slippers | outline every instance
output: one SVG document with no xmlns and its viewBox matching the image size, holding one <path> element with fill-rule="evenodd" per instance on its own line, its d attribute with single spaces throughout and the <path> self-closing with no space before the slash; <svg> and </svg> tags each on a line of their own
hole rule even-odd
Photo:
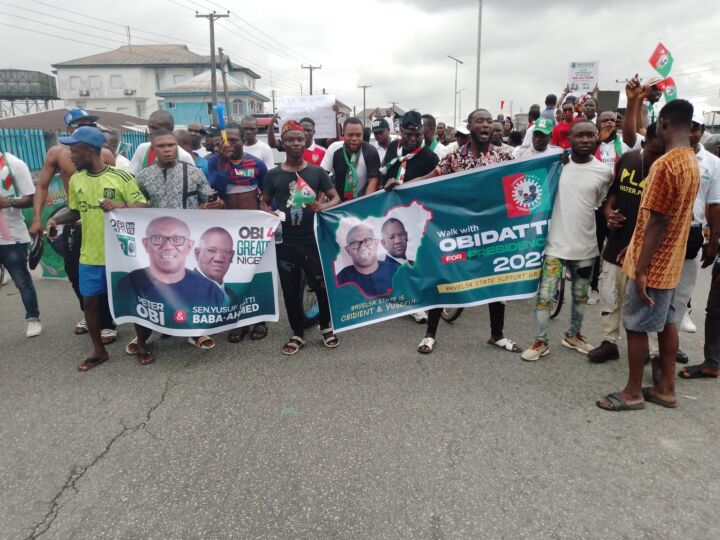
<svg viewBox="0 0 720 540">
<path fill-rule="evenodd" d="M 83 319 L 77 323 L 74 330 L 75 335 L 81 335 L 89 332 L 87 325 L 87 324 L 85 319 Z"/>
<path fill-rule="evenodd" d="M 138 360 L 141 365 L 149 365 L 155 362 L 155 358 L 154 354 L 148 351 L 138 352 L 137 355 Z"/>
<path fill-rule="evenodd" d="M 492 337 L 486 341 L 489 344 L 494 345 L 507 351 L 515 353 L 521 353 L 522 351 L 518 345 L 508 338 L 504 337 L 496 341 Z"/>
<path fill-rule="evenodd" d="M 619 396 L 619 393 L 611 393 L 596 401 L 596 405 L 600 408 L 604 410 L 618 412 L 620 411 L 644 409 L 644 402 L 634 403 L 629 403 Z M 602 398 L 608 401 L 610 405 L 603 403 Z"/>
<path fill-rule="evenodd" d="M 250 333 L 250 340 L 260 340 L 266 337 L 268 333 L 268 329 L 266 323 L 259 323 L 254 325 Z"/>
<path fill-rule="evenodd" d="M 83 363 L 78 366 L 78 370 L 82 372 L 88 371 L 106 361 L 109 359 L 109 356 L 102 358 L 87 358 Z"/>
<path fill-rule="evenodd" d="M 419 344 L 417 349 L 419 353 L 424 354 L 430 354 L 433 352 L 434 346 L 436 342 L 435 338 L 431 337 L 424 337 Z"/>
<path fill-rule="evenodd" d="M 237 343 L 241 342 L 248 333 L 249 332 L 248 327 L 241 327 L 233 330 L 228 334 L 228 341 L 231 343 Z"/>
<path fill-rule="evenodd" d="M 200 336 L 195 338 L 192 337 L 188 338 L 188 342 L 192 345 L 200 349 L 207 350 L 213 349 L 216 345 L 215 340 L 208 336 Z"/>
<path fill-rule="evenodd" d="M 702 364 L 697 365 L 689 366 L 682 369 L 678 374 L 679 377 L 685 379 L 699 379 L 704 378 L 717 379 L 719 375 L 710 374 L 702 370 Z"/>
<path fill-rule="evenodd" d="M 666 408 L 675 408 L 679 405 L 677 400 L 673 401 L 666 400 L 653 393 L 651 387 L 643 387 L 642 391 L 645 401 L 651 402 Z"/>
<path fill-rule="evenodd" d="M 135 337 L 126 345 L 125 349 L 125 353 L 129 355 L 137 355 L 138 353 L 137 349 L 138 339 L 139 338 Z"/>
</svg>

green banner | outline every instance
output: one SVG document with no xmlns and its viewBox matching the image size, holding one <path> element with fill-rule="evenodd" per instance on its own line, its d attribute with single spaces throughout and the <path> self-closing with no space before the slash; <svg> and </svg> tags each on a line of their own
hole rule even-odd
<svg viewBox="0 0 720 540">
<path fill-rule="evenodd" d="M 390 192 L 381 192 L 339 205 L 317 215 L 315 228 L 331 310 L 334 330 L 342 331 L 429 308 L 471 306 L 497 301 L 533 297 L 536 292 L 553 203 L 561 172 L 560 153 L 486 167 L 424 181 L 409 182 Z"/>
<path fill-rule="evenodd" d="M 39 263 L 42 270 L 42 278 L 65 278 L 66 276 L 64 269 L 64 256 L 62 252 L 62 240 L 60 237 L 56 240 L 49 242 L 46 238 L 42 256 Z M 44 229 L 47 220 L 59 210 L 67 205 L 67 196 L 65 192 L 61 177 L 57 175 L 52 178 L 48 188 L 48 194 L 47 201 L 42 213 L 41 222 Z M 33 208 L 23 209 L 23 216 L 28 227 L 32 224 L 33 218 Z"/>
</svg>

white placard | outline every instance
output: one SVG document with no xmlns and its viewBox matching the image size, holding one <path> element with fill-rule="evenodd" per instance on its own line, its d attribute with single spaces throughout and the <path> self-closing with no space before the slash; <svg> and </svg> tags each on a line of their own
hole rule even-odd
<svg viewBox="0 0 720 540">
<path fill-rule="evenodd" d="M 598 82 L 599 61 L 571 61 L 569 64 L 568 87 L 572 93 L 591 93 Z"/>
<path fill-rule="evenodd" d="M 304 117 L 308 117 L 314 119 L 316 131 L 315 138 L 336 138 L 336 117 L 332 107 L 335 105 L 335 96 L 322 94 L 320 95 L 296 96 L 287 97 L 279 99 L 278 115 L 279 113 L 279 128 L 286 121 L 291 119 L 297 121 Z"/>
</svg>

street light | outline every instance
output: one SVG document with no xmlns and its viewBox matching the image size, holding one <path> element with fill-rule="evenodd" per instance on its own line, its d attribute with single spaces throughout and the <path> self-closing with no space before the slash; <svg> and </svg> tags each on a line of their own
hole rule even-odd
<svg viewBox="0 0 720 540">
<path fill-rule="evenodd" d="M 461 93 L 467 88 L 462 88 L 456 92 L 456 98 L 458 101 L 458 118 L 459 116 L 461 121 L 462 121 L 461 114 Z M 454 126 L 456 129 L 457 127 L 457 120 Z"/>
<path fill-rule="evenodd" d="M 454 126 L 457 122 L 457 93 L 458 95 L 457 87 L 458 65 L 463 63 L 462 61 L 448 54 L 447 56 L 455 62 L 455 70 L 454 93 L 454 122 L 453 120 Z"/>
<path fill-rule="evenodd" d="M 476 68 L 476 84 L 475 107 L 477 110 L 479 107 L 480 76 L 481 43 L 482 12 L 482 0 L 479 0 L 478 13 L 477 45 Z"/>
</svg>

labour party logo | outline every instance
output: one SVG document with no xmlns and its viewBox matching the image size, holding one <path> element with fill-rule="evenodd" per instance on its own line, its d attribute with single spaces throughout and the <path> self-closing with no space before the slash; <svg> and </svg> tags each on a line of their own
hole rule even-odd
<svg viewBox="0 0 720 540">
<path fill-rule="evenodd" d="M 546 172 L 543 168 L 531 171 L 507 176 L 502 178 L 508 217 L 512 218 L 517 217 L 527 216 L 539 211 L 550 209 L 548 198 L 544 191 Z"/>
</svg>

